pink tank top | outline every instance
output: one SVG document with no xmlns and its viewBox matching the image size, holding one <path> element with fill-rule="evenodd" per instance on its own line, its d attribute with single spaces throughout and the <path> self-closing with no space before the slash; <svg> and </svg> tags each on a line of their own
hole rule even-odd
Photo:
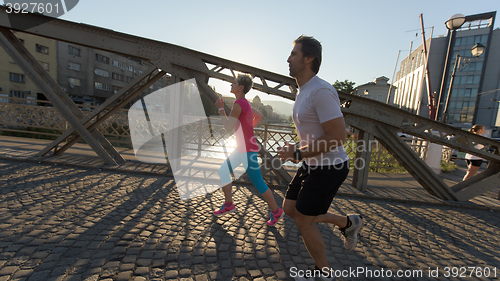
<svg viewBox="0 0 500 281">
<path fill-rule="evenodd" d="M 237 149 L 238 153 L 253 152 L 259 152 L 259 147 L 254 137 L 253 124 L 253 114 L 251 106 L 249 102 L 245 98 L 234 101 L 234 103 L 240 104 L 242 111 L 238 119 L 239 121 L 239 125 L 235 125 L 235 131 L 237 131 L 240 124 L 242 130 L 243 135 L 236 133 Z"/>
</svg>

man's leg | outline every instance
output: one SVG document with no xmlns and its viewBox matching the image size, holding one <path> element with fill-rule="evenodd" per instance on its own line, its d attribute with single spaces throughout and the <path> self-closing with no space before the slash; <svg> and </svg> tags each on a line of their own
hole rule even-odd
<svg viewBox="0 0 500 281">
<path fill-rule="evenodd" d="M 346 227 L 348 222 L 347 220 L 347 216 L 343 216 L 328 212 L 328 213 L 316 216 L 314 219 L 315 224 L 316 223 L 328 223 L 336 225 L 340 228 L 342 228 Z M 294 218 L 297 211 L 296 208 L 296 200 L 286 199 L 285 199 L 283 203 L 283 207 L 282 207 L 285 212 L 289 217 Z"/>
<path fill-rule="evenodd" d="M 296 210 L 294 220 L 296 225 L 303 239 L 305 245 L 312 258 L 314 259 L 316 267 L 320 269 L 328 266 L 328 261 L 326 255 L 325 244 L 322 236 L 314 221 L 316 217 L 314 216 L 308 216 L 304 215 L 297 211 Z"/>
</svg>

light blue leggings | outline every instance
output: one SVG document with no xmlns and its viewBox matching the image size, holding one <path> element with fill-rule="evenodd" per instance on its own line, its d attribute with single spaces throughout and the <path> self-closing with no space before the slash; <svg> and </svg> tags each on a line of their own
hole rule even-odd
<svg viewBox="0 0 500 281">
<path fill-rule="evenodd" d="M 268 187 L 265 183 L 262 177 L 261 171 L 257 159 L 258 152 L 253 152 L 239 153 L 236 148 L 223 163 L 219 170 L 219 175 L 223 184 L 225 185 L 232 182 L 230 174 L 233 170 L 235 168 L 242 164 L 246 171 L 251 181 L 261 194 L 262 194 L 268 190 Z"/>
</svg>

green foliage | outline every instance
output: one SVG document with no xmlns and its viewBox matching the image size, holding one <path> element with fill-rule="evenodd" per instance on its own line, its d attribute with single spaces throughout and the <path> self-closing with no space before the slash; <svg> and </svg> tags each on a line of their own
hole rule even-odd
<svg viewBox="0 0 500 281">
<path fill-rule="evenodd" d="M 343 81 L 336 80 L 334 84 L 333 82 L 333 86 L 339 91 L 341 91 L 350 94 L 354 89 L 355 82 L 350 81 L 347 79 Z"/>
<path fill-rule="evenodd" d="M 440 166 L 441 171 L 444 173 L 448 173 L 454 171 L 458 169 L 458 166 L 455 164 L 451 162 L 441 161 Z"/>
</svg>

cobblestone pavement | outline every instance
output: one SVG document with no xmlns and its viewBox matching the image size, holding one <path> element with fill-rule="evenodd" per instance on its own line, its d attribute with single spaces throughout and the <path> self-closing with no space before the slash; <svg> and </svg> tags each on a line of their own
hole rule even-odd
<svg viewBox="0 0 500 281">
<path fill-rule="evenodd" d="M 0 281 L 15 280 L 290 280 L 290 269 L 306 270 L 314 264 L 303 244 L 299 233 L 292 220 L 287 217 L 275 227 L 268 227 L 265 222 L 268 218 L 266 205 L 253 186 L 235 186 L 234 198 L 239 212 L 218 218 L 212 216 L 211 211 L 223 202 L 222 192 L 180 202 L 172 177 L 146 175 L 4 160 L 0 160 Z M 500 258 L 497 253 L 500 242 L 500 216 L 497 212 L 357 198 L 339 197 L 334 200 L 330 211 L 341 213 L 362 213 L 365 219 L 361 240 L 354 252 L 345 251 L 339 231 L 329 225 L 318 224 L 326 243 L 326 250 L 332 267 L 337 270 L 371 270 L 372 278 L 364 274 L 338 278 L 338 280 L 436 280 L 428 272 L 439 268 L 440 280 L 494 280 L 500 277 Z M 482 267 L 467 278 L 445 278 L 445 267 L 464 273 L 459 267 Z M 283 201 L 283 190 L 274 190 L 278 203 Z M 488 274 L 489 269 L 490 278 L 477 278 L 480 272 Z M 381 278 L 390 274 L 389 269 L 395 275 L 391 278 Z M 397 278 L 396 273 L 404 273 L 407 277 Z M 464 268 L 466 276 L 472 274 L 468 268 Z"/>
</svg>

